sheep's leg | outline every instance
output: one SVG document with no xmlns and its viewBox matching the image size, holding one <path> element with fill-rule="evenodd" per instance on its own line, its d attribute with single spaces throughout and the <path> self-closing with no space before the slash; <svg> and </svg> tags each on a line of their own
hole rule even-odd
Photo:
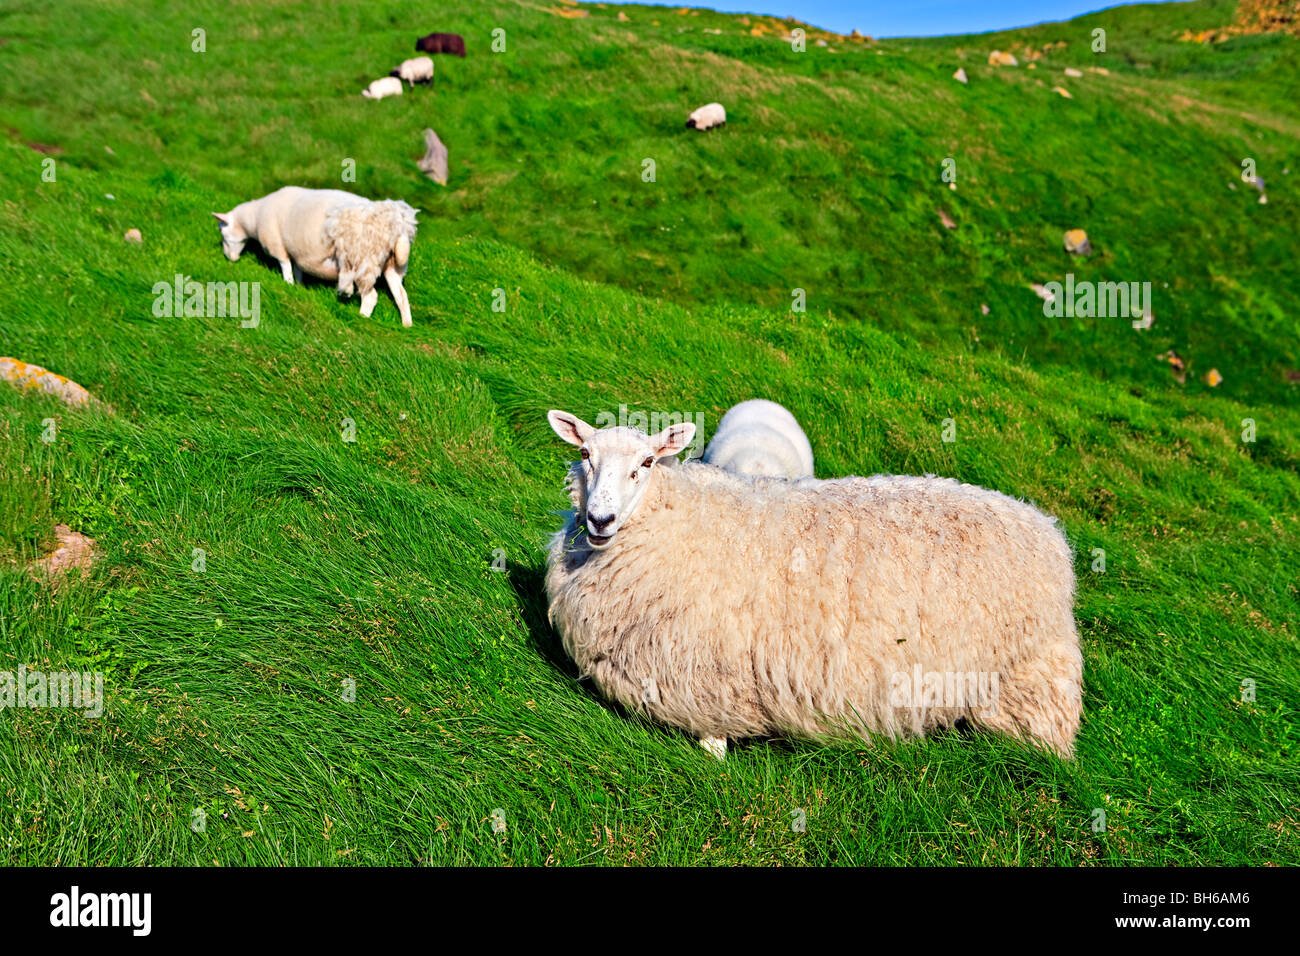
<svg viewBox="0 0 1300 956">
<path fill-rule="evenodd" d="M 702 737 L 699 742 L 702 747 L 716 758 L 720 760 L 725 758 L 727 746 L 727 741 L 725 737 Z"/>
<path fill-rule="evenodd" d="M 290 285 L 294 285 L 294 274 L 295 270 L 290 260 L 284 259 L 279 261 L 284 279 Z"/>
<path fill-rule="evenodd" d="M 378 292 L 373 286 L 367 291 L 361 293 L 361 301 L 360 314 L 364 317 L 369 318 L 372 314 L 378 300 Z"/>
<path fill-rule="evenodd" d="M 302 284 L 303 277 L 302 269 L 295 264 L 292 267 L 292 272 L 293 282 L 296 284 Z"/>
<path fill-rule="evenodd" d="M 408 297 L 405 291 L 401 272 L 394 266 L 390 264 L 385 270 L 384 275 L 392 295 L 401 315 L 401 319 L 403 327 L 409 327 L 413 324 Z"/>
</svg>

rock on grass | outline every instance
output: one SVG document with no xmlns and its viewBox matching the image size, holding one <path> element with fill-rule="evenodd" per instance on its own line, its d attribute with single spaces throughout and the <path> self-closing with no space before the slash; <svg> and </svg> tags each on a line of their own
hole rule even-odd
<svg viewBox="0 0 1300 956">
<path fill-rule="evenodd" d="M 34 576 L 48 580 L 52 587 L 59 587 L 68 572 L 75 569 L 85 571 L 92 566 L 95 556 L 95 540 L 71 529 L 68 525 L 58 524 L 55 528 L 56 539 L 58 543 L 56 549 L 48 555 L 36 561 L 31 569 Z"/>
<path fill-rule="evenodd" d="M 34 390 L 57 397 L 70 406 L 79 407 L 98 402 L 84 387 L 66 378 L 40 366 L 26 363 L 11 357 L 0 357 L 0 379 L 26 390 Z"/>
</svg>

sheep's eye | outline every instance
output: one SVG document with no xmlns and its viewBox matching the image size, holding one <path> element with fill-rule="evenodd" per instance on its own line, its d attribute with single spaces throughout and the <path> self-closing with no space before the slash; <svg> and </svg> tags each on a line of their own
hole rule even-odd
<svg viewBox="0 0 1300 956">
<path fill-rule="evenodd" d="M 642 464 L 642 468 L 650 468 L 653 464 L 654 460 L 653 457 L 647 457 Z"/>
<path fill-rule="evenodd" d="M 589 450 L 584 447 L 580 449 L 581 455 L 582 460 L 588 460 L 590 456 Z"/>
</svg>

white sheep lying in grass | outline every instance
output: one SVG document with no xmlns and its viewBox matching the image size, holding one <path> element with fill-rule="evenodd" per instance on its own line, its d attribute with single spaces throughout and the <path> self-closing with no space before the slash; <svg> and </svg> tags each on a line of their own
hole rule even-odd
<svg viewBox="0 0 1300 956">
<path fill-rule="evenodd" d="M 703 455 L 703 460 L 738 475 L 792 479 L 812 477 L 814 468 L 812 449 L 806 435 L 791 412 L 775 402 L 759 399 L 739 403 L 727 411 Z"/>
<path fill-rule="evenodd" d="M 434 62 L 429 56 L 421 56 L 403 61 L 390 75 L 405 81 L 413 88 L 415 83 L 431 83 L 434 75 Z"/>
<path fill-rule="evenodd" d="M 380 99 L 390 96 L 403 94 L 402 80 L 393 76 L 389 76 L 372 81 L 367 88 L 362 90 L 362 96 L 371 99 Z"/>
<path fill-rule="evenodd" d="M 403 326 L 412 326 L 409 301 L 403 285 L 412 240 L 416 233 L 416 210 L 402 201 L 375 201 L 339 190 L 314 190 L 291 186 L 239 205 L 227 213 L 212 213 L 220 223 L 223 250 L 229 260 L 238 260 L 248 239 L 256 240 L 267 254 L 278 260 L 286 283 L 300 282 L 304 272 L 326 280 L 336 280 L 339 293 L 349 296 L 356 290 L 361 296 L 361 314 L 369 318 L 379 298 L 374 285 L 382 273 L 400 313 Z"/>
<path fill-rule="evenodd" d="M 971 724 L 1023 737 L 1070 757 L 1081 714 L 1082 661 L 1073 613 L 1074 580 L 1070 548 L 1053 520 L 1028 504 L 992 491 L 942 478 L 890 476 L 797 482 L 741 478 L 701 463 L 660 468 L 658 459 L 678 454 L 693 438 L 694 424 L 673 425 L 650 437 L 627 427 L 596 429 L 568 413 L 553 410 L 547 417 L 559 436 L 582 450 L 569 471 L 569 488 L 575 511 L 551 543 L 545 582 L 551 620 L 579 669 L 606 697 L 695 735 L 719 757 L 730 739 L 778 734 L 815 738 L 919 735 L 966 718 Z"/>
<path fill-rule="evenodd" d="M 685 126 L 702 131 L 726 124 L 726 110 L 720 103 L 713 102 L 691 112 Z"/>
</svg>

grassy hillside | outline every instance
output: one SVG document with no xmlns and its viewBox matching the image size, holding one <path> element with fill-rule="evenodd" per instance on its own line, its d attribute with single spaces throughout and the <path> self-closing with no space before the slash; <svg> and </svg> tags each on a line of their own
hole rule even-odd
<svg viewBox="0 0 1300 956">
<path fill-rule="evenodd" d="M 791 47 L 732 16 L 651 8 L 492 3 L 452 4 L 436 20 L 391 0 L 342 6 L 329 16 L 303 1 L 140 6 L 135 2 L 0 6 L 0 75 L 7 136 L 0 144 L 0 250 L 12 292 L 0 318 L 0 351 L 77 379 L 113 407 L 81 411 L 0 387 L 0 668 L 102 670 L 109 700 L 102 719 L 54 710 L 0 710 L 0 861 L 8 863 L 392 863 L 1097 864 L 1299 863 L 1300 515 L 1296 208 L 1299 40 L 1265 35 L 1206 45 L 1175 38 L 1232 21 L 1232 3 L 1145 5 L 988 37 Z M 807 427 L 820 474 L 941 473 L 1024 497 L 1059 516 L 1075 548 L 1087 688 L 1078 759 L 1067 763 L 1007 740 L 955 732 L 920 743 L 851 748 L 756 740 L 717 763 L 688 738 L 607 706 L 576 675 L 546 622 L 542 546 L 567 504 L 560 485 L 568 455 L 543 420 L 553 406 L 591 418 L 618 406 L 704 415 L 708 431 L 734 402 L 761 394 L 787 404 Z M 403 198 L 424 210 L 407 282 L 416 325 L 404 331 L 386 294 L 370 320 L 323 283 L 291 288 L 256 254 L 226 262 L 210 214 L 289 183 Z M 1155 326 L 1139 332 L 1125 319 L 1047 319 L 1029 284 L 1065 278 L 1153 282 Z M 176 276 L 261 283 L 261 320 L 155 317 L 152 287 Z M 376 103 L 357 95 L 433 29 L 464 33 L 470 56 L 438 59 L 435 88 Z M 96 538 L 101 560 L 57 591 L 25 570 L 51 546 L 55 522 Z M 450 185 L 437 188 L 415 169 L 424 126 L 434 126 L 451 150 Z M 682 128 L 687 111 L 714 98 L 728 105 L 728 126 L 704 136 Z M 989 49 L 1043 49 L 1034 69 L 985 66 Z M 1087 228 L 1096 252 L 1084 261 L 1061 250 L 1062 231 Z M 1192 363 L 1185 386 L 1155 357 L 1172 348 Z M 1255 158 L 1270 202 L 1240 180 L 1242 157 Z M 939 179 L 947 157 L 956 159 L 958 190 Z M 1107 53 L 1089 51 L 1094 27 L 1107 29 Z M 808 312 L 789 311 L 794 288 L 807 290 Z M 489 52 L 494 28 L 506 30 L 507 52 Z"/>
</svg>

